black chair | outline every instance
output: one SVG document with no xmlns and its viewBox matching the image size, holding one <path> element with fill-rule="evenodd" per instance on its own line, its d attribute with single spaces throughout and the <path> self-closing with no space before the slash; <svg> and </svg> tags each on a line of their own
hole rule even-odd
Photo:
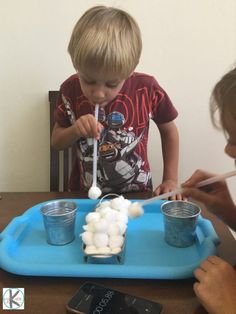
<svg viewBox="0 0 236 314">
<path fill-rule="evenodd" d="M 55 150 L 50 144 L 50 191 L 56 192 L 59 191 L 68 191 L 68 186 L 69 178 L 72 166 L 73 158 L 76 152 L 74 147 L 61 151 Z M 50 134 L 51 136 L 54 124 L 53 118 L 53 114 L 56 104 L 57 98 L 59 94 L 59 91 L 49 91 L 48 96 L 49 96 L 50 110 Z"/>
</svg>

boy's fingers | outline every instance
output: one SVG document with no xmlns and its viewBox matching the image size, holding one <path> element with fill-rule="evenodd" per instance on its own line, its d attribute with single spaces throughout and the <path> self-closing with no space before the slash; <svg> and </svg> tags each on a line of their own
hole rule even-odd
<svg viewBox="0 0 236 314">
<path fill-rule="evenodd" d="M 194 188 L 184 188 L 182 194 L 186 197 L 190 197 L 200 202 L 208 204 L 211 204 L 213 200 L 213 196 L 204 192 L 203 193 L 200 189 Z"/>
<path fill-rule="evenodd" d="M 196 170 L 190 178 L 181 185 L 183 187 L 190 187 L 195 185 L 199 182 L 203 180 L 207 179 L 213 176 L 213 174 L 212 174 L 204 171 L 197 169 L 199 170 Z"/>
<path fill-rule="evenodd" d="M 199 295 L 199 289 L 200 283 L 199 282 L 195 282 L 193 286 L 193 288 L 197 296 Z"/>
<path fill-rule="evenodd" d="M 220 258 L 217 256 L 212 255 L 214 256 L 209 256 L 207 259 L 208 261 L 215 265 L 218 265 L 224 263 L 226 262 L 224 261 Z"/>
<path fill-rule="evenodd" d="M 198 268 L 194 271 L 194 275 L 197 280 L 200 281 L 203 279 L 206 273 L 203 269 L 199 268 Z"/>
<path fill-rule="evenodd" d="M 97 138 L 99 134 L 98 129 L 98 124 L 94 117 L 95 116 L 90 115 L 86 121 L 84 121 L 84 125 L 86 128 L 87 132 L 90 137 Z"/>
<path fill-rule="evenodd" d="M 181 186 L 183 187 L 192 186 L 194 185 L 201 180 L 202 175 L 200 170 L 196 170 L 188 180 L 187 179 L 184 183 L 183 182 Z"/>
</svg>

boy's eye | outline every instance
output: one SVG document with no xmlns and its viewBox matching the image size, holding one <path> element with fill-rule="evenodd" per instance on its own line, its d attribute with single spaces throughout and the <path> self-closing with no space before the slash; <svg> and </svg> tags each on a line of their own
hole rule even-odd
<svg viewBox="0 0 236 314">
<path fill-rule="evenodd" d="M 95 81 L 91 81 L 83 79 L 84 83 L 88 85 L 93 85 L 97 83 Z"/>
<path fill-rule="evenodd" d="M 109 83 L 108 83 L 105 85 L 109 88 L 115 88 L 119 85 L 116 83 L 117 84 L 113 83 L 115 84 L 111 83 L 113 84 Z"/>
<path fill-rule="evenodd" d="M 112 88 L 116 88 L 118 86 L 116 85 L 106 84 L 107 87 Z"/>
</svg>

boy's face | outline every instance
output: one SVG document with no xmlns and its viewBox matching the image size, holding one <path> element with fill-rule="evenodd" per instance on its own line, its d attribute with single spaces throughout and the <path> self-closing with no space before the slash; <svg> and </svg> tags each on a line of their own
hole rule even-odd
<svg viewBox="0 0 236 314">
<path fill-rule="evenodd" d="M 101 70 L 100 72 L 86 73 L 79 73 L 79 77 L 81 88 L 83 93 L 93 105 L 98 104 L 102 107 L 106 106 L 107 104 L 115 98 L 121 89 L 125 81 L 124 79 L 115 78 L 103 73 Z"/>
</svg>

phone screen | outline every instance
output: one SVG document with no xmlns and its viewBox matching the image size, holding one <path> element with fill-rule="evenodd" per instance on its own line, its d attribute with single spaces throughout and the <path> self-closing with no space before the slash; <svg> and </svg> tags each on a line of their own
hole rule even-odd
<svg viewBox="0 0 236 314">
<path fill-rule="evenodd" d="M 80 289 L 72 298 L 67 305 L 67 309 L 72 313 L 89 314 L 158 314 L 162 312 L 162 305 L 158 303 L 150 301 L 146 299 L 138 298 L 134 296 L 125 294 L 121 292 L 111 289 L 92 283 L 85 283 Z"/>
</svg>

